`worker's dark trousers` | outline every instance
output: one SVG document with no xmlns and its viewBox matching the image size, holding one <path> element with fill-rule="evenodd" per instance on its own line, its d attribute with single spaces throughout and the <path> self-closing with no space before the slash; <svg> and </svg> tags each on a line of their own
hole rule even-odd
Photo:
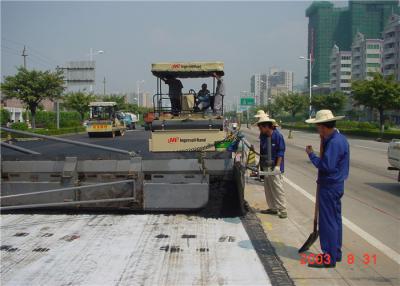
<svg viewBox="0 0 400 286">
<path fill-rule="evenodd" d="M 341 260 L 342 256 L 341 248 L 342 246 L 342 228 L 341 205 L 341 198 L 344 192 L 344 183 L 340 183 L 338 184 L 331 184 L 329 185 L 321 184 L 319 194 L 319 225 L 320 241 L 322 252 L 329 255 L 330 263 L 335 264 L 337 260 Z M 325 263 L 328 262 L 326 258 Z"/>
<path fill-rule="evenodd" d="M 181 96 L 170 96 L 171 105 L 172 113 L 174 114 L 178 114 L 181 110 Z"/>
</svg>

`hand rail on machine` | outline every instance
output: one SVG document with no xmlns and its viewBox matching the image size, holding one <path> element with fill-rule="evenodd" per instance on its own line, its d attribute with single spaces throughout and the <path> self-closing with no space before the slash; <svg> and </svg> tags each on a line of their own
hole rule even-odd
<svg viewBox="0 0 400 286">
<path fill-rule="evenodd" d="M 91 148 L 118 153 L 128 155 L 132 157 L 138 156 L 138 153 L 121 149 L 110 147 L 95 144 L 78 141 L 68 139 L 64 138 L 45 135 L 28 132 L 4 127 L 0 127 L 0 130 L 12 133 L 28 136 L 46 139 L 60 142 L 70 144 Z"/>
</svg>

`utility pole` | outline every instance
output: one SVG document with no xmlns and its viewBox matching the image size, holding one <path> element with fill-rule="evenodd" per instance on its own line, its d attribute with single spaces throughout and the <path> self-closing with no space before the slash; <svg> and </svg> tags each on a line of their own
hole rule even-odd
<svg viewBox="0 0 400 286">
<path fill-rule="evenodd" d="M 26 53 L 26 48 L 25 45 L 22 52 L 23 62 L 24 67 L 26 70 L 26 58 L 28 55 Z"/>
<path fill-rule="evenodd" d="M 106 96 L 106 79 L 104 76 L 103 83 L 103 95 Z"/>
<path fill-rule="evenodd" d="M 60 127 L 60 102 L 58 98 L 57 98 L 55 103 L 56 113 L 56 128 L 59 129 Z M 59 72 L 60 68 L 58 65 L 56 68 L 57 72 L 58 70 Z"/>
</svg>

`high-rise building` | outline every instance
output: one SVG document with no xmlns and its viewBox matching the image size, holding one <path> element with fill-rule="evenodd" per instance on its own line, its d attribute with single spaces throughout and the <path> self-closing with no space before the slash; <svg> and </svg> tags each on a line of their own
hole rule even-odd
<svg viewBox="0 0 400 286">
<path fill-rule="evenodd" d="M 349 1 L 348 7 L 335 7 L 333 3 L 326 1 L 316 1 L 312 3 L 306 11 L 306 15 L 309 19 L 308 30 L 308 54 L 313 58 L 312 80 L 312 84 L 329 83 L 330 77 L 330 60 L 331 50 L 334 44 L 338 45 L 343 50 L 350 50 L 355 35 L 359 32 L 369 39 L 376 39 L 381 38 L 381 33 L 384 29 L 385 24 L 390 15 L 394 12 L 400 12 L 399 0 L 386 0 L 382 1 L 362 0 Z"/>
<path fill-rule="evenodd" d="M 351 87 L 351 63 L 352 65 L 351 51 L 341 51 L 336 44 L 332 49 L 330 71 L 330 86 L 332 92 L 339 91 L 346 93 L 350 93 Z"/>
<path fill-rule="evenodd" d="M 267 102 L 271 101 L 278 95 L 284 93 L 286 94 L 293 91 L 293 72 L 290 71 L 280 70 L 276 68 L 271 68 L 267 77 L 268 98 Z"/>
<path fill-rule="evenodd" d="M 257 105 L 261 104 L 262 105 L 266 105 L 267 103 L 267 75 L 265 74 L 256 74 L 251 77 L 250 84 L 250 90 L 254 97 Z"/>
<path fill-rule="evenodd" d="M 384 77 L 388 75 L 393 74 L 398 81 L 400 81 L 400 15 L 393 14 L 389 19 L 388 23 L 384 30 L 383 35 L 383 54 L 382 59 L 383 63 L 383 71 Z"/>
<path fill-rule="evenodd" d="M 372 79 L 374 73 L 378 72 L 379 73 L 381 72 L 382 62 L 382 49 L 383 41 L 380 39 L 367 39 L 362 33 L 358 32 L 355 37 L 351 48 L 352 54 L 352 80 L 362 80 L 366 79 L 368 80 Z"/>
</svg>

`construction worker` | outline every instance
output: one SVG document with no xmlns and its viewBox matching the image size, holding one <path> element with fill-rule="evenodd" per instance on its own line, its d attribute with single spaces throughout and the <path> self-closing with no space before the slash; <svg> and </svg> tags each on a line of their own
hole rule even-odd
<svg viewBox="0 0 400 286">
<path fill-rule="evenodd" d="M 306 151 L 312 164 L 318 169 L 318 178 L 317 183 L 319 187 L 318 195 L 319 213 L 318 226 L 323 259 L 322 263 L 309 264 L 308 267 L 323 268 L 330 268 L 336 266 L 336 262 L 340 262 L 342 258 L 342 254 L 341 250 L 342 244 L 342 227 L 341 204 L 341 198 L 344 192 L 344 181 L 348 178 L 349 170 L 349 158 L 350 154 L 348 140 L 335 129 L 336 121 L 345 117 L 343 116 L 334 116 L 330 110 L 321 110 L 316 113 L 316 118 L 306 120 L 306 123 L 316 124 L 316 126 L 321 138 L 321 148 L 322 156 L 318 157 L 314 152 L 311 146 L 306 146 Z"/>
<path fill-rule="evenodd" d="M 181 81 L 174 77 L 170 76 L 161 79 L 165 82 L 163 83 L 167 84 L 169 87 L 169 93 L 168 93 L 171 103 L 171 111 L 173 115 L 178 116 L 182 109 L 182 101 L 181 103 L 182 97 L 182 90 L 183 86 Z"/>
<path fill-rule="evenodd" d="M 215 91 L 214 99 L 212 107 L 215 115 L 219 117 L 222 115 L 223 109 L 223 99 L 225 95 L 225 86 L 222 76 L 223 78 L 224 73 L 222 72 L 216 72 L 212 74 L 217 80 L 216 93 Z"/>
<path fill-rule="evenodd" d="M 258 110 L 256 114 L 255 116 L 254 114 L 254 118 L 260 118 L 265 116 L 269 117 L 268 113 L 267 113 L 263 110 Z M 259 136 L 260 141 L 266 139 L 261 137 L 266 137 L 266 135 L 262 134 L 260 134 L 260 138 Z M 260 176 L 260 181 L 263 181 L 265 176 L 263 175 Z M 280 126 L 278 125 L 275 120 L 273 123 L 275 127 L 276 127 Z M 264 171 L 264 169 L 262 165 L 259 165 L 261 171 Z"/>
<path fill-rule="evenodd" d="M 283 136 L 275 127 L 275 120 L 270 118 L 267 115 L 259 118 L 257 125 L 260 131 L 260 166 L 262 170 L 275 171 L 274 175 L 265 176 L 264 181 L 264 187 L 266 199 L 269 208 L 260 212 L 266 214 L 279 215 L 280 218 L 287 218 L 286 200 L 284 191 L 283 182 L 284 163 L 285 143 Z M 272 166 L 269 166 L 270 164 L 267 159 L 269 156 L 271 159 Z M 267 139 L 271 137 L 271 141 Z M 269 149 L 269 141 L 271 145 Z M 267 153 L 271 150 L 271 154 Z"/>
</svg>

